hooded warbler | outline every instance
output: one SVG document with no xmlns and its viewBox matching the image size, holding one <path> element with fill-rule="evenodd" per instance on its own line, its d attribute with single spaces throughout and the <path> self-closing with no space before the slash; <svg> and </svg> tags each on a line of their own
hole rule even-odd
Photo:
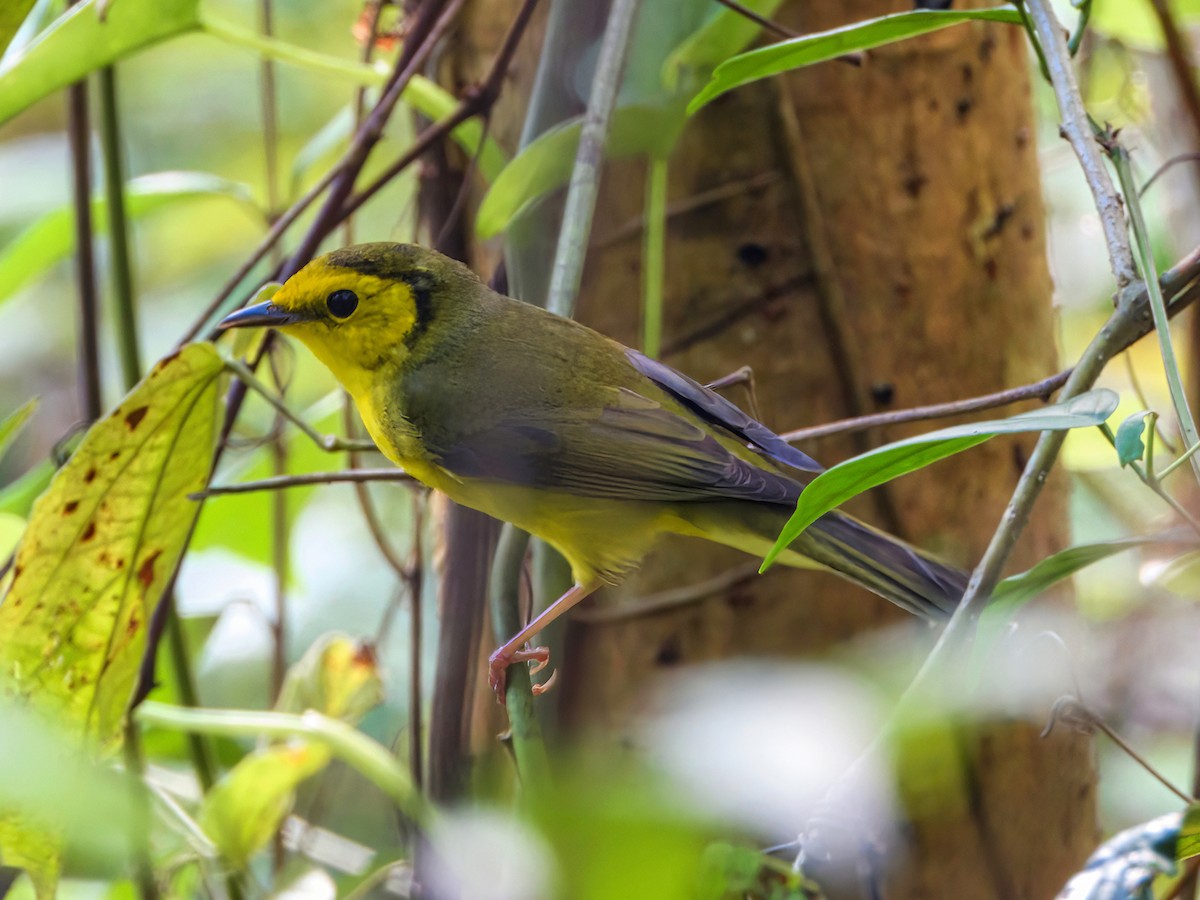
<svg viewBox="0 0 1200 900">
<path fill-rule="evenodd" d="M 525 646 L 528 639 L 603 584 L 615 582 L 642 560 L 660 534 L 696 535 L 762 557 L 775 540 L 806 483 L 823 467 L 722 397 L 684 375 L 585 326 L 492 291 L 467 267 L 433 250 L 410 244 L 368 243 L 334 251 L 305 265 L 268 301 L 234 312 L 220 327 L 272 326 L 298 338 L 328 367 L 352 397 L 372 439 L 387 457 L 417 479 L 460 503 L 511 523 L 547 541 L 568 559 L 576 585 L 492 655 L 489 676 L 502 700 L 505 668 L 514 661 L 547 661 L 546 648 Z M 818 519 L 779 559 L 786 564 L 828 568 L 919 616 L 936 620 L 951 612 L 965 587 L 965 574 L 839 511 Z"/>
</svg>

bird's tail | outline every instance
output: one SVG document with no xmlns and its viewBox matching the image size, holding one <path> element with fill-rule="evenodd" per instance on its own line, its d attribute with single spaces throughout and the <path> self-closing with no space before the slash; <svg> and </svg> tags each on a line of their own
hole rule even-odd
<svg viewBox="0 0 1200 900">
<path fill-rule="evenodd" d="M 800 567 L 830 569 L 920 617 L 935 621 L 944 620 L 954 609 L 965 590 L 968 574 L 940 561 L 905 542 L 835 510 L 818 519 L 777 558 L 780 563 Z M 757 504 L 750 510 L 743 503 L 735 508 L 708 506 L 688 516 L 689 531 L 763 557 L 790 516 L 790 509 Z"/>
<path fill-rule="evenodd" d="M 935 621 L 943 620 L 953 611 L 965 591 L 968 575 L 963 571 L 940 561 L 903 541 L 838 512 L 832 512 L 820 518 L 792 545 L 793 549 L 916 615 Z"/>
</svg>

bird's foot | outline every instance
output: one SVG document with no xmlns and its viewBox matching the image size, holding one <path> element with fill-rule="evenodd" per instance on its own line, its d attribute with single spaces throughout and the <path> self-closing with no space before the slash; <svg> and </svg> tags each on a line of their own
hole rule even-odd
<svg viewBox="0 0 1200 900">
<path fill-rule="evenodd" d="M 506 651 L 502 646 L 489 657 L 489 683 L 500 704 L 505 706 L 506 671 L 510 665 L 521 662 L 536 662 L 530 673 L 535 674 L 543 669 L 549 661 L 549 648 L 542 646 L 538 646 Z M 553 677 L 543 685 L 535 685 L 532 692 L 536 695 L 544 693 L 553 681 Z"/>
</svg>

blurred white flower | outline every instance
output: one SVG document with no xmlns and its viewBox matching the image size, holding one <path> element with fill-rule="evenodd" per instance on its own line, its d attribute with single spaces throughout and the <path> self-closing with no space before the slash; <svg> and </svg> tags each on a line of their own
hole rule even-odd
<svg viewBox="0 0 1200 900">
<path fill-rule="evenodd" d="M 430 861 L 425 891 L 432 900 L 540 900 L 551 896 L 554 879 L 553 853 L 540 837 L 513 817 L 497 812 L 477 809 L 449 813 L 438 818 L 429 833 Z"/>
</svg>

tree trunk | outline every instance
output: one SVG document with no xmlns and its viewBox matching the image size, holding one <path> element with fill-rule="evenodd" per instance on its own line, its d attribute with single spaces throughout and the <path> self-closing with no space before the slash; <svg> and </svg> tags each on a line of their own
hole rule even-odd
<svg viewBox="0 0 1200 900">
<path fill-rule="evenodd" d="M 711 103 L 689 124 L 670 164 L 664 361 L 702 381 L 751 365 L 761 419 L 779 431 L 866 412 L 963 398 L 1038 379 L 1057 369 L 1024 33 L 1015 27 L 971 24 L 872 52 L 860 68 L 837 61 L 740 89 Z M 959 770 L 944 778 L 954 793 L 922 803 L 918 786 L 904 785 L 910 820 L 899 866 L 883 875 L 883 897 L 1051 897 L 1095 845 L 1094 775 L 1089 741 L 1061 730 L 1041 741 L 1040 723 L 993 722 L 957 735 Z M 558 699 L 570 722 L 619 739 L 652 676 L 671 666 L 740 655 L 809 656 L 882 624 L 909 624 L 903 612 L 831 575 L 776 568 L 666 612 L 571 626 Z M 852 511 L 963 566 L 974 566 L 998 522 L 1033 440 L 1000 439 L 901 480 L 850 506 Z M 641 229 L 626 227 L 642 215 L 645 166 L 634 161 L 606 167 L 578 318 L 625 343 L 637 346 L 640 320 Z M 703 581 L 749 562 L 737 552 L 681 539 L 669 541 L 604 604 Z M 911 7 L 898 2 L 812 0 L 784 4 L 778 17 L 799 32 L 812 32 Z M 1050 484 L 1012 562 L 1019 568 L 1066 545 L 1063 484 Z M 925 424 L 821 441 L 802 448 L 827 464 L 933 426 Z M 509 21 L 514 3 L 480 0 L 473 21 Z M 511 136 L 518 126 L 497 116 L 492 128 Z"/>
</svg>

